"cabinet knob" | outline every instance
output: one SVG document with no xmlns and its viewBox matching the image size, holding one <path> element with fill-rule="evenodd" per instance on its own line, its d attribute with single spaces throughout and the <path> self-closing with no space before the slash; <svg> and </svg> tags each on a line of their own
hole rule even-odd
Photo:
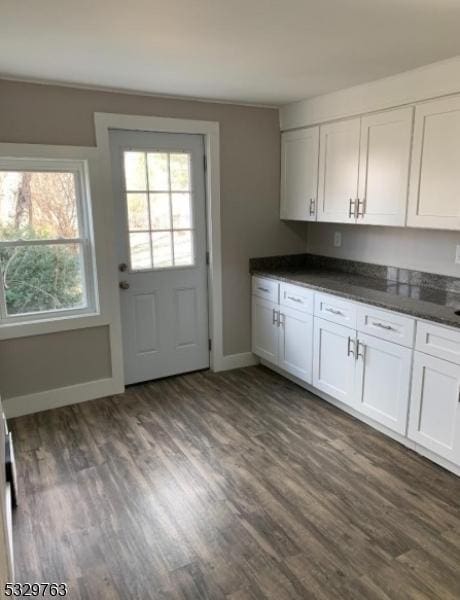
<svg viewBox="0 0 460 600">
<path fill-rule="evenodd" d="M 121 281 L 119 284 L 120 289 L 125 290 L 129 289 L 130 288 L 130 284 L 126 281 Z"/>
<path fill-rule="evenodd" d="M 126 263 L 120 263 L 118 267 L 120 272 L 124 272 L 128 270 L 127 269 L 128 267 Z"/>
</svg>

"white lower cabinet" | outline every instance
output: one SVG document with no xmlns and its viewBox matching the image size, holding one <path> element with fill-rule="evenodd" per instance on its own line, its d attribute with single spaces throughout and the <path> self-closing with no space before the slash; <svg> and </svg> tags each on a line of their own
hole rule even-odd
<svg viewBox="0 0 460 600">
<path fill-rule="evenodd" d="M 355 384 L 355 342 L 356 330 L 316 317 L 314 323 L 313 379 L 313 385 L 324 392 L 350 406 L 354 407 L 356 403 Z"/>
<path fill-rule="evenodd" d="M 414 441 L 442 457 L 460 466 L 460 405 L 459 401 L 460 383 L 460 365 L 455 364 L 420 352 L 415 352 L 413 372 L 408 437 Z"/>
<path fill-rule="evenodd" d="M 404 435 L 406 432 L 410 385 L 410 373 L 412 357 L 412 350 L 393 343 L 358 332 L 358 354 L 356 364 L 357 410 L 389 428 Z"/>
<path fill-rule="evenodd" d="M 313 317 L 311 314 L 306 314 L 296 310 L 284 307 L 280 307 L 280 327 L 278 353 L 278 366 L 291 374 L 308 383 L 312 382 Z"/>
<path fill-rule="evenodd" d="M 259 357 L 276 364 L 278 355 L 278 335 L 277 304 L 259 297 L 253 295 L 252 302 L 252 351 Z"/>
</svg>

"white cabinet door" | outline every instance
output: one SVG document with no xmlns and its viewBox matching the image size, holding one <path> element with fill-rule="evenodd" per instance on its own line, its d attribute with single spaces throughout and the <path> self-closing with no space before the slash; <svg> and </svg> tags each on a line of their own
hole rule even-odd
<svg viewBox="0 0 460 600">
<path fill-rule="evenodd" d="M 410 385 L 410 372 L 412 356 L 412 350 L 408 348 L 358 332 L 358 349 L 356 378 L 358 391 L 358 402 L 357 409 L 362 413 L 391 429 L 404 435 L 406 433 Z"/>
<path fill-rule="evenodd" d="M 460 229 L 460 95 L 420 104 L 416 107 L 411 169 L 408 220 L 408 226 L 447 229 Z"/>
<path fill-rule="evenodd" d="M 354 342 L 356 331 L 347 327 L 315 317 L 314 324 L 313 376 L 313 385 L 324 392 L 350 406 L 356 406 Z"/>
<path fill-rule="evenodd" d="M 413 107 L 408 107 L 363 117 L 361 121 L 361 137 L 357 217 L 357 223 L 376 225 L 405 226 L 408 186 Z"/>
<path fill-rule="evenodd" d="M 300 311 L 285 307 L 280 307 L 280 329 L 279 342 L 278 363 L 279 367 L 308 383 L 312 383 L 312 362 L 313 340 L 313 316 Z"/>
<path fill-rule="evenodd" d="M 318 173 L 319 136 L 319 126 L 282 134 L 281 151 L 281 204 L 280 213 L 281 219 L 311 221 L 316 219 L 316 208 Z"/>
<path fill-rule="evenodd" d="M 252 296 L 252 350 L 254 354 L 276 365 L 278 356 L 278 318 L 279 314 L 277 304 L 266 300 L 256 296 Z"/>
<path fill-rule="evenodd" d="M 460 464 L 460 406 L 459 402 L 460 380 L 460 366 L 419 352 L 415 352 L 413 373 L 408 437 L 428 449 L 458 465 Z"/>
<path fill-rule="evenodd" d="M 320 127 L 320 135 L 319 183 L 318 188 L 318 209 L 317 220 L 332 222 L 355 222 L 355 213 L 354 209 L 357 195 L 360 140 L 360 118 L 332 123 Z"/>
</svg>

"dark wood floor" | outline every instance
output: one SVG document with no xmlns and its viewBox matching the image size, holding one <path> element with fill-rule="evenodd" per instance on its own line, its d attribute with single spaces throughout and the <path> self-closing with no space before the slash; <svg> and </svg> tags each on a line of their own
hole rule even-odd
<svg viewBox="0 0 460 600">
<path fill-rule="evenodd" d="M 17 581 L 67 581 L 71 599 L 105 600 L 262 599 L 460 599 L 460 479 L 436 466 L 260 366 L 221 374 L 197 373 L 130 388 L 125 394 L 17 419 L 11 423 L 15 435 L 20 484 L 20 505 L 15 518 Z"/>
</svg>

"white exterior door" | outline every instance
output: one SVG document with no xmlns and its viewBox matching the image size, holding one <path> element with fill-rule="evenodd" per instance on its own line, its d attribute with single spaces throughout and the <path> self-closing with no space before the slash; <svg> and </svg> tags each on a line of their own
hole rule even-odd
<svg viewBox="0 0 460 600">
<path fill-rule="evenodd" d="M 320 146 L 317 220 L 332 222 L 355 222 L 355 206 L 358 189 L 358 176 L 360 141 L 360 118 L 328 124 L 320 127 Z"/>
<path fill-rule="evenodd" d="M 420 104 L 416 107 L 409 200 L 408 225 L 427 228 L 460 229 L 460 97 L 456 96 Z"/>
<path fill-rule="evenodd" d="M 459 401 L 460 385 L 460 366 L 419 352 L 415 352 L 413 373 L 408 437 L 428 449 L 460 466 L 460 405 Z"/>
<path fill-rule="evenodd" d="M 389 428 L 404 435 L 406 431 L 410 384 L 412 350 L 362 333 L 358 333 L 359 342 L 356 378 L 358 391 L 358 401 L 357 410 Z"/>
<path fill-rule="evenodd" d="M 319 126 L 282 134 L 281 151 L 281 206 L 280 213 L 281 219 L 291 220 L 316 221 L 316 210 L 318 175 L 319 136 Z"/>
<path fill-rule="evenodd" d="M 278 305 L 257 296 L 252 296 L 252 350 L 254 354 L 274 364 L 277 364 L 278 354 L 278 335 L 279 329 L 278 320 L 279 318 Z"/>
<path fill-rule="evenodd" d="M 312 362 L 313 340 L 313 316 L 287 307 L 280 307 L 280 326 L 278 360 L 278 366 L 291 374 L 308 383 L 312 383 Z"/>
<path fill-rule="evenodd" d="M 409 107 L 363 117 L 361 121 L 361 139 L 358 194 L 359 202 L 357 209 L 357 223 L 376 225 L 405 226 L 406 215 L 413 108 Z"/>
<path fill-rule="evenodd" d="M 355 371 L 354 342 L 356 333 L 353 329 L 315 317 L 314 324 L 313 376 L 313 385 L 324 392 L 350 406 L 354 407 L 356 403 L 355 398 Z"/>
<path fill-rule="evenodd" d="M 121 308 L 125 373 L 125 385 L 209 367 L 205 192 L 204 183 L 203 138 L 198 135 L 114 131 L 110 133 L 114 193 L 115 197 Z"/>
</svg>

